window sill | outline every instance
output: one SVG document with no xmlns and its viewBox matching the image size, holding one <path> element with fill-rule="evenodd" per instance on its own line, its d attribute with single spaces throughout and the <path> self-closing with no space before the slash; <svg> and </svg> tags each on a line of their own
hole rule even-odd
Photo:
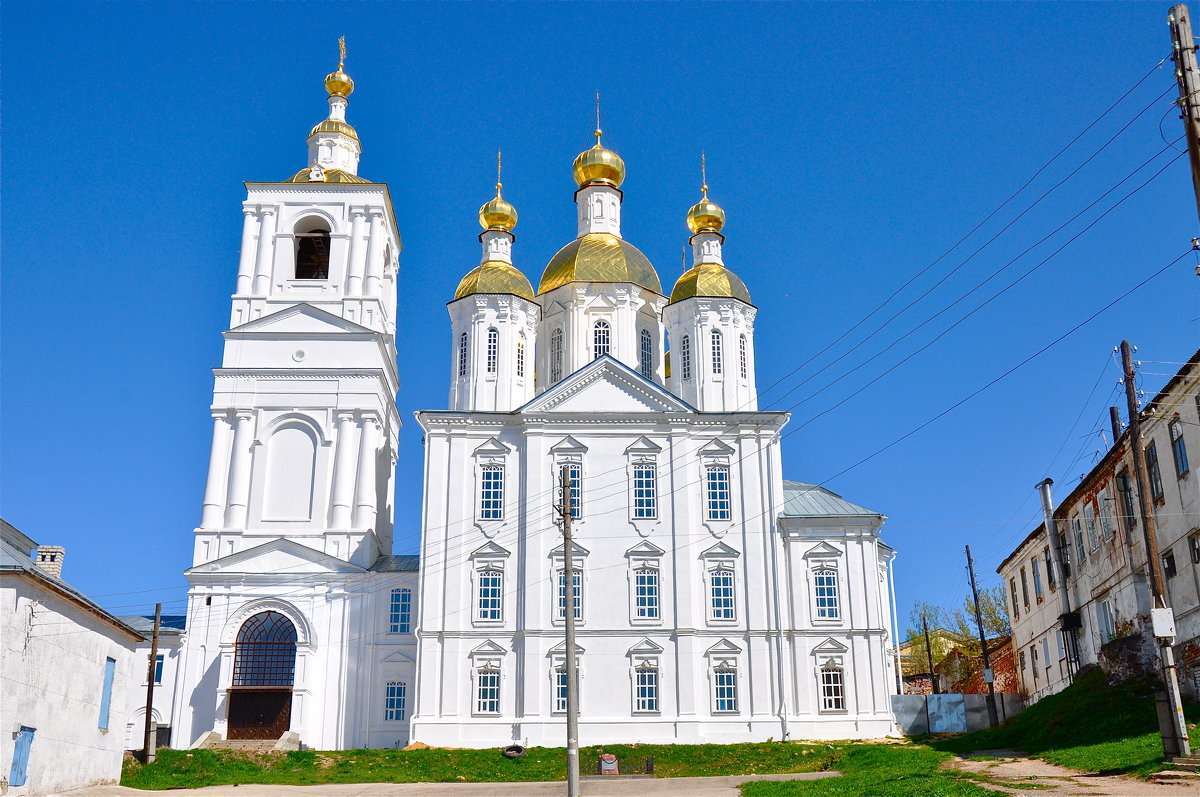
<svg viewBox="0 0 1200 797">
<path fill-rule="evenodd" d="M 822 715 L 850 715 L 848 709 L 821 709 L 818 713 Z"/>
<path fill-rule="evenodd" d="M 496 627 L 504 625 L 504 620 L 477 620 L 479 619 L 473 621 L 473 625 L 479 627 Z"/>
<path fill-rule="evenodd" d="M 661 617 L 650 618 L 644 617 L 635 617 L 630 619 L 631 625 L 638 626 L 661 626 L 663 622 Z"/>
<path fill-rule="evenodd" d="M 657 710 L 634 710 L 632 713 L 633 716 L 661 716 L 661 711 Z"/>
</svg>

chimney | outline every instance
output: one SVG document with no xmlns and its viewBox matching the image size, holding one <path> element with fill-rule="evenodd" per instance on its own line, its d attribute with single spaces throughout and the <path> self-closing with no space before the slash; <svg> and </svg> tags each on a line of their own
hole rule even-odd
<svg viewBox="0 0 1200 797">
<path fill-rule="evenodd" d="M 56 578 L 61 578 L 63 560 L 65 556 L 65 548 L 61 546 L 47 545 L 40 545 L 37 549 L 36 565 L 48 574 Z"/>
</svg>

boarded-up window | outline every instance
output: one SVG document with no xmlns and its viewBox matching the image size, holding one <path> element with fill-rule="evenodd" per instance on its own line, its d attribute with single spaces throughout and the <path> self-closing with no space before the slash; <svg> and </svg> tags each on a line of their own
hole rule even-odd
<svg viewBox="0 0 1200 797">
<path fill-rule="evenodd" d="M 263 514 L 264 520 L 288 521 L 303 521 L 311 519 L 312 515 L 316 444 L 312 431 L 300 425 L 288 425 L 280 428 L 271 436 L 267 446 L 267 464 L 266 487 Z"/>
</svg>

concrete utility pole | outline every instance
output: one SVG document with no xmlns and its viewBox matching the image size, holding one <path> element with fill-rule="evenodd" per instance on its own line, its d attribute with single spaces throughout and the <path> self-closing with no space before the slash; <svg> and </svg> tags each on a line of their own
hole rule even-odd
<svg viewBox="0 0 1200 797">
<path fill-rule="evenodd" d="M 1056 572 L 1062 611 L 1059 618 L 1060 632 L 1067 655 L 1068 676 L 1072 679 L 1078 668 L 1078 649 L 1076 631 L 1080 626 L 1078 614 L 1072 612 L 1065 571 L 1062 565 L 1062 547 L 1071 545 L 1069 539 L 1064 542 L 1060 540 L 1053 514 L 1053 504 L 1051 492 L 1052 479 L 1048 478 L 1034 486 L 1039 490 L 1042 504 L 1045 525 L 1052 561 L 1052 566 Z"/>
<path fill-rule="evenodd" d="M 1176 66 L 1175 75 L 1179 88 L 1178 104 L 1184 124 L 1198 215 L 1200 212 L 1200 93 L 1200 72 L 1197 68 L 1197 60 L 1189 13 L 1186 5 L 1180 4 L 1172 7 L 1168 15 L 1172 44 L 1172 59 Z"/>
<path fill-rule="evenodd" d="M 573 509 L 569 468 L 564 466 L 560 471 L 561 489 L 561 503 L 557 509 L 562 519 L 564 543 L 563 601 L 565 635 L 565 665 L 567 680 L 566 718 L 567 738 L 567 797 L 580 797 L 580 785 L 578 726 L 578 686 L 575 635 L 575 607 L 572 523 Z"/>
<path fill-rule="evenodd" d="M 152 719 L 158 644 L 162 603 L 156 603 L 153 627 L 151 650 L 149 656 L 147 680 L 147 694 L 145 714 L 143 763 L 152 763 L 156 757 L 156 742 L 157 730 Z"/>
<path fill-rule="evenodd" d="M 982 618 L 970 546 L 968 544 L 965 549 L 967 558 L 974 609 L 981 647 L 985 679 L 988 687 L 988 694 L 986 700 L 990 727 L 994 727 L 999 724 L 999 719 L 995 699 L 994 674 L 991 669 L 989 653 Z"/>
<path fill-rule="evenodd" d="M 1190 746 L 1182 706 L 1172 644 L 1175 636 L 1174 621 L 1164 593 L 1160 559 L 1157 544 L 1154 510 L 1150 490 L 1136 389 L 1131 347 L 1128 341 L 1122 341 L 1121 349 L 1129 422 L 1129 437 L 1138 491 L 1138 503 L 1142 523 L 1151 591 L 1153 597 L 1152 624 L 1159 648 L 1163 679 L 1166 689 L 1167 716 L 1159 715 L 1164 752 L 1167 757 L 1190 756 Z"/>
</svg>

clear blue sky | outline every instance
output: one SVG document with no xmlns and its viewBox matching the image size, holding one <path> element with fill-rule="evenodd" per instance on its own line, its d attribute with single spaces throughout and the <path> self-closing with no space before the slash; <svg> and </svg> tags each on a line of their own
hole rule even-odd
<svg viewBox="0 0 1200 797">
<path fill-rule="evenodd" d="M 575 234 L 570 161 L 591 142 L 593 91 L 603 92 L 606 140 L 627 162 L 623 231 L 651 258 L 668 286 L 678 274 L 685 212 L 698 195 L 698 160 L 707 151 L 712 198 L 728 211 L 726 262 L 746 281 L 758 307 L 759 387 L 767 410 L 796 406 L 783 453 L 787 478 L 818 483 L 889 516 L 884 538 L 895 548 L 901 618 L 915 599 L 956 605 L 966 592 L 963 545 L 972 544 L 983 580 L 1038 520 L 1034 482 L 1051 475 L 1061 498 L 1091 465 L 1118 375 L 1110 349 L 1126 337 L 1140 347 L 1146 390 L 1155 391 L 1200 342 L 1200 285 L 1192 255 L 994 387 L 869 462 L 841 472 L 990 381 L 1186 251 L 1199 230 L 1184 158 L 1029 277 L 889 375 L 866 385 L 1052 250 L 1169 159 L 1162 158 L 967 300 L 814 398 L 816 389 L 875 354 L 1092 202 L 1180 133 L 1169 61 L 977 233 L 838 346 L 789 375 L 949 248 L 1168 53 L 1167 3 L 899 4 L 8 3 L 3 14 L 3 515 L 37 541 L 67 546 L 66 578 L 117 612 L 180 611 L 208 458 L 212 367 L 218 365 L 237 263 L 244 181 L 282 180 L 306 164 L 305 134 L 326 112 L 322 78 L 336 64 L 336 37 L 345 33 L 356 87 L 348 113 L 365 143 L 360 174 L 390 185 L 403 236 L 400 348 L 402 433 L 397 494 L 397 554 L 417 550 L 422 449 L 412 410 L 446 406 L 449 297 L 462 274 L 478 262 L 476 210 L 490 195 L 496 147 L 505 150 L 505 196 L 519 208 L 515 261 L 535 283 L 549 257 Z M 939 280 L 1147 106 L 1148 110 L 1087 166 L 874 339 L 818 374 L 875 325 Z"/>
</svg>

